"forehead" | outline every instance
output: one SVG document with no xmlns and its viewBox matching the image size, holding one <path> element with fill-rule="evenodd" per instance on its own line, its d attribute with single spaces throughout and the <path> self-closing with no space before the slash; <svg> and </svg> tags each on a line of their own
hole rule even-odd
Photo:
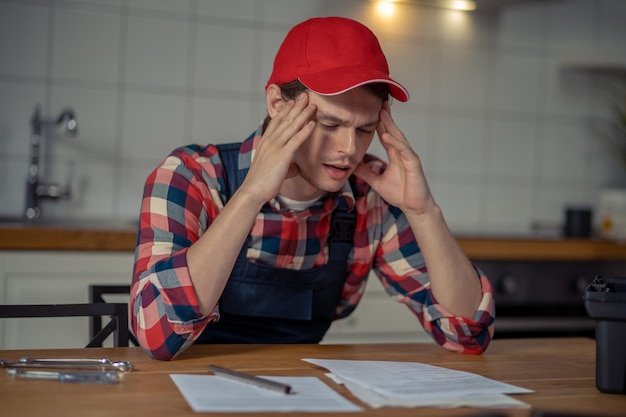
<svg viewBox="0 0 626 417">
<path fill-rule="evenodd" d="M 380 110 L 382 109 L 383 100 L 368 90 L 360 87 L 338 95 L 321 95 L 313 92 L 309 92 L 309 102 L 316 105 L 318 109 L 317 117 L 336 118 L 346 122 L 353 123 L 366 124 L 378 122 Z"/>
</svg>

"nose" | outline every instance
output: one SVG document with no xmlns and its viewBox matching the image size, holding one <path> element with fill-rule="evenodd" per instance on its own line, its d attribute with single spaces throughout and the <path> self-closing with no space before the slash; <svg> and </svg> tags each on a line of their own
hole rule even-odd
<svg viewBox="0 0 626 417">
<path fill-rule="evenodd" d="M 338 151 L 347 155 L 353 155 L 356 151 L 356 138 L 357 132 L 353 129 L 346 128 L 341 131 L 337 140 L 337 147 Z"/>
</svg>

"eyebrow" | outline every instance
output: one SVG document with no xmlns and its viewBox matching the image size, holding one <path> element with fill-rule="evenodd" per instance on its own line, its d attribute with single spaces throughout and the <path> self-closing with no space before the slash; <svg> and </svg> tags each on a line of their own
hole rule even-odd
<svg viewBox="0 0 626 417">
<path fill-rule="evenodd" d="M 316 119 L 326 121 L 332 122 L 341 125 L 345 125 L 349 123 L 347 121 L 337 116 L 321 110 L 316 113 Z M 375 127 L 379 122 L 379 118 L 370 122 L 364 124 L 360 126 L 361 128 L 366 127 Z"/>
</svg>

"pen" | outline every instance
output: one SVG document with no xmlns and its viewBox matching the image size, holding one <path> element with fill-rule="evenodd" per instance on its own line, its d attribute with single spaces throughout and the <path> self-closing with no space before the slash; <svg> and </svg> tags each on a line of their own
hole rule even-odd
<svg viewBox="0 0 626 417">
<path fill-rule="evenodd" d="M 30 370 L 15 368 L 7 368 L 7 372 L 9 376 L 16 378 L 37 379 L 56 380 L 64 382 L 95 384 L 115 384 L 121 381 L 117 372 L 113 370 L 107 371 L 100 371 L 68 372 L 48 371 Z"/>
<path fill-rule="evenodd" d="M 0 359 L 0 367 L 11 368 L 22 368 L 33 369 L 37 368 L 58 369 L 98 369 L 103 371 L 108 370 L 112 370 L 122 372 L 129 372 L 133 370 L 133 363 L 126 361 L 115 361 L 105 358 L 96 359 L 86 358 L 41 358 L 23 357 L 16 361 L 4 360 Z"/>
<path fill-rule="evenodd" d="M 288 395 L 291 391 L 292 387 L 289 385 L 263 378 L 240 372 L 214 365 L 209 365 L 208 369 L 214 373 L 215 375 L 227 378 L 243 383 L 254 385 L 258 387 L 280 392 Z"/>
</svg>

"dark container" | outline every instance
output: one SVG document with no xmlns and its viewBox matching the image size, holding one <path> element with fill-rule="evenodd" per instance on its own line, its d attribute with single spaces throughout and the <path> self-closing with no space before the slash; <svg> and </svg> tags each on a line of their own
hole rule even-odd
<svg viewBox="0 0 626 417">
<path fill-rule="evenodd" d="M 565 214 L 565 223 L 563 233 L 565 237 L 574 238 L 589 238 L 592 234 L 592 211 L 590 208 L 580 207 L 567 207 Z"/>
<path fill-rule="evenodd" d="M 585 308 L 589 316 L 596 321 L 596 386 L 601 392 L 626 394 L 626 277 L 597 276 L 587 288 L 584 297 Z"/>
</svg>

